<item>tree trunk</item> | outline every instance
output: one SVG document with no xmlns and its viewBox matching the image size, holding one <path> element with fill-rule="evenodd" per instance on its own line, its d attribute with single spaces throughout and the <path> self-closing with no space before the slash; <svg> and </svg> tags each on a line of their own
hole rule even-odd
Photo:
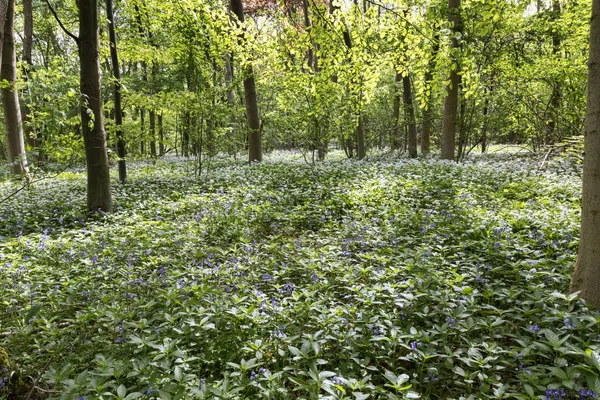
<svg viewBox="0 0 600 400">
<path fill-rule="evenodd" d="M 156 113 L 154 110 L 150 110 L 149 113 L 149 119 L 150 143 L 150 151 L 152 158 L 156 158 L 157 154 L 156 143 Z"/>
<path fill-rule="evenodd" d="M 23 63 L 23 78 L 24 82 L 27 82 L 30 70 L 33 65 L 32 58 L 33 30 L 33 9 L 32 0 L 23 0 L 23 14 L 24 24 L 23 47 L 22 59 Z M 22 117 L 25 139 L 32 148 L 34 148 L 38 145 L 35 131 L 30 119 L 30 111 L 25 101 L 22 108 Z"/>
<path fill-rule="evenodd" d="M 144 142 L 145 144 L 145 111 L 142 107 L 142 109 L 140 109 L 140 124 L 141 129 L 140 150 L 140 154 L 142 157 L 145 153 Z"/>
<path fill-rule="evenodd" d="M 164 139 L 163 119 L 163 115 L 162 110 L 158 115 L 158 123 L 159 143 L 159 156 L 163 156 L 165 152 Z"/>
<path fill-rule="evenodd" d="M 587 108 L 586 120 L 585 153 L 583 172 L 582 210 L 581 219 L 581 229 L 578 258 L 576 264 L 570 287 L 571 292 L 581 291 L 580 296 L 596 307 L 600 306 L 600 149 L 600 0 L 593 0 L 590 36 L 590 51 L 588 75 Z"/>
<path fill-rule="evenodd" d="M 485 98 L 484 102 L 483 115 L 483 126 L 481 140 L 481 152 L 482 154 L 486 152 L 488 143 L 487 142 L 488 138 L 487 137 L 488 122 L 489 100 L 489 93 L 491 90 L 486 87 L 484 94 Z"/>
<path fill-rule="evenodd" d="M 428 68 L 425 75 L 425 82 L 430 88 L 430 93 L 427 97 L 426 108 L 423 113 L 423 122 L 421 140 L 421 150 L 422 154 L 429 154 L 431 145 L 430 144 L 430 140 L 433 129 L 433 106 L 432 102 L 433 96 L 433 88 L 431 88 L 431 83 L 436 65 L 436 59 L 439 48 L 439 44 L 440 40 L 439 36 L 439 32 L 436 32 L 433 41 L 432 54 L 428 64 Z"/>
<path fill-rule="evenodd" d="M 363 125 L 363 117 L 359 115 L 357 124 L 356 129 L 357 151 L 357 158 L 358 160 L 362 160 L 366 155 L 365 142 L 364 130 Z"/>
<path fill-rule="evenodd" d="M 249 64 L 244 71 L 244 92 L 246 111 L 249 131 L 248 136 L 248 148 L 249 162 L 258 161 L 262 161 L 261 137 L 259 109 L 258 110 L 255 82 L 252 65 Z M 231 9 L 238 19 L 240 23 L 244 23 L 244 15 L 243 6 L 241 0 L 230 0 Z"/>
<path fill-rule="evenodd" d="M 16 78 L 16 55 L 14 39 L 14 8 L 15 4 L 14 0 L 8 0 L 4 23 L 3 40 L 0 80 L 8 82 L 9 87 L 2 88 L 2 101 L 4 112 L 4 124 L 7 141 L 8 159 L 10 166 L 12 176 L 22 176 L 27 174 L 27 163 L 23 133 L 23 129 L 18 94 L 15 86 Z"/>
<path fill-rule="evenodd" d="M 557 121 L 559 113 L 560 101 L 560 84 L 559 79 L 554 79 L 552 83 L 552 90 L 549 108 L 549 119 L 547 122 L 547 134 L 545 140 L 545 144 L 549 145 L 559 138 L 557 136 Z M 556 27 L 552 34 L 552 51 L 554 58 L 558 60 L 561 42 L 560 37 L 560 33 Z M 556 20 L 560 17 L 561 9 L 559 0 L 552 0 L 552 18 L 553 24 L 557 26 Z"/>
<path fill-rule="evenodd" d="M 117 49 L 112 0 L 106 0 L 106 9 L 109 28 L 110 50 L 114 83 L 114 110 L 115 128 L 117 140 L 117 154 L 119 158 L 118 162 L 119 180 L 122 184 L 126 182 L 126 160 L 124 133 L 122 127 L 123 121 L 122 114 L 121 95 L 120 70 Z"/>
<path fill-rule="evenodd" d="M 391 146 L 392 150 L 396 150 L 400 149 L 400 124 L 399 120 L 400 116 L 400 105 L 401 101 L 400 90 L 400 83 L 402 79 L 402 75 L 400 73 L 396 73 L 394 85 L 393 111 L 393 118 L 394 124 L 392 129 L 391 142 Z"/>
<path fill-rule="evenodd" d="M 98 7 L 97 0 L 79 0 L 79 36 L 78 45 L 80 60 L 80 89 L 83 97 L 81 109 L 82 127 L 87 166 L 87 207 L 89 211 L 101 210 L 105 212 L 111 212 L 113 207 L 110 188 L 110 180 L 107 148 L 102 109 L 99 52 Z"/>
<path fill-rule="evenodd" d="M 453 56 L 453 65 L 450 74 L 450 83 L 446 89 L 447 93 L 445 98 L 444 107 L 444 117 L 442 135 L 442 140 L 441 159 L 454 160 L 455 141 L 457 122 L 458 93 L 459 79 L 458 69 L 459 70 L 458 60 Z M 462 23 L 460 15 L 460 0 L 448 0 L 448 17 L 449 21 L 452 25 L 452 30 L 451 49 L 457 49 L 459 47 L 457 35 L 461 30 Z"/>
<path fill-rule="evenodd" d="M 408 122 L 408 152 L 410 158 L 417 158 L 417 140 L 416 121 L 413 103 L 412 91 L 410 78 L 407 73 L 403 78 L 403 95 L 405 112 L 406 118 Z"/>
</svg>

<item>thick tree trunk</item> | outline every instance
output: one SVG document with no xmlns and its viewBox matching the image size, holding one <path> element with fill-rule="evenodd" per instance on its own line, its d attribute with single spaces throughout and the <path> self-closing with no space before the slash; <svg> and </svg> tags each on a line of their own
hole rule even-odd
<svg viewBox="0 0 600 400">
<path fill-rule="evenodd" d="M 23 63 L 23 79 L 26 83 L 28 79 L 28 75 L 33 64 L 32 59 L 33 29 L 33 9 L 32 0 L 23 0 L 23 18 L 24 22 L 23 47 L 22 59 Z M 24 102 L 22 109 L 22 117 L 25 139 L 32 148 L 37 147 L 37 139 L 34 128 L 31 124 L 30 113 L 29 107 Z"/>
<path fill-rule="evenodd" d="M 249 131 L 248 136 L 248 150 L 249 162 L 258 161 L 262 161 L 261 135 L 260 126 L 260 120 L 253 69 L 251 65 L 248 65 L 244 72 L 245 77 L 244 82 L 244 92 L 246 111 Z M 244 12 L 241 0 L 230 0 L 231 11 L 236 15 L 240 23 L 244 23 Z"/>
<path fill-rule="evenodd" d="M 407 73 L 403 78 L 403 92 L 404 106 L 406 118 L 408 122 L 408 152 L 410 158 L 417 158 L 417 140 L 416 121 L 413 103 L 412 91 L 410 78 Z"/>
<path fill-rule="evenodd" d="M 126 160 L 124 133 L 122 128 L 123 120 L 122 116 L 120 72 L 119 61 L 117 49 L 112 0 L 106 0 L 106 9 L 109 26 L 110 50 L 114 83 L 114 112 L 115 126 L 117 141 L 117 153 L 119 158 L 118 162 L 119 180 L 122 184 L 126 182 Z"/>
<path fill-rule="evenodd" d="M 102 109 L 99 52 L 98 9 L 97 0 L 79 0 L 79 39 L 78 44 L 80 60 L 80 89 L 83 97 L 81 111 L 83 137 L 85 147 L 87 167 L 87 206 L 89 211 L 101 210 L 105 212 L 111 212 L 113 207 L 110 188 L 110 180 L 107 148 Z"/>
<path fill-rule="evenodd" d="M 457 123 L 458 92 L 459 80 L 459 76 L 458 72 L 459 68 L 458 61 L 453 56 L 453 67 L 450 74 L 450 81 L 449 85 L 446 89 L 447 93 L 445 98 L 444 107 L 444 117 L 442 135 L 442 140 L 441 159 L 454 160 L 455 142 Z M 451 49 L 458 49 L 459 45 L 458 43 L 457 34 L 461 31 L 462 23 L 460 15 L 460 0 L 448 0 L 448 17 L 449 21 L 452 25 L 452 30 Z"/>
<path fill-rule="evenodd" d="M 576 264 L 570 287 L 571 292 L 581 291 L 580 296 L 595 306 L 600 306 L 600 0 L 593 0 L 590 39 L 590 55 L 589 60 L 587 102 L 585 146 L 585 156 L 583 170 L 583 182 L 581 228 L 578 258 Z"/>
<path fill-rule="evenodd" d="M 18 94 L 15 86 L 16 78 L 16 55 L 14 39 L 14 0 L 8 0 L 7 5 L 7 10 L 5 16 L 0 80 L 8 82 L 9 87 L 2 88 L 2 101 L 4 112 L 4 124 L 7 141 L 8 159 L 12 176 L 22 176 L 27 174 L 27 163 L 23 133 L 23 129 Z"/>
</svg>

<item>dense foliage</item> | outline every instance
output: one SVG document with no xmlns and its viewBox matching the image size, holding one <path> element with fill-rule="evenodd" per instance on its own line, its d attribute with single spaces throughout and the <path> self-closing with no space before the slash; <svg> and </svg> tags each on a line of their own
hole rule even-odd
<svg viewBox="0 0 600 400">
<path fill-rule="evenodd" d="M 217 159 L 211 172 L 201 179 L 194 178 L 192 162 L 174 158 L 152 164 L 139 162 L 131 168 L 130 183 L 113 187 L 117 213 L 86 220 L 83 172 L 75 170 L 39 182 L 0 205 L 0 246 L 0 346 L 10 353 L 0 395 L 4 399 L 26 380 L 27 392 L 35 381 L 35 395 L 67 399 L 202 398 L 329 399 L 404 398 L 477 399 L 481 398 L 554 399 L 591 399 L 600 389 L 600 316 L 573 295 L 565 295 L 577 245 L 580 207 L 580 167 L 564 159 L 546 162 L 515 156 L 483 156 L 458 164 L 427 159 L 413 160 L 381 157 L 358 163 L 337 157 L 312 167 L 291 153 L 275 155 L 261 165 L 243 165 Z M 17 185 L 6 181 L 0 188 L 0 198 L 12 192 Z"/>
<path fill-rule="evenodd" d="M 256 79 L 264 150 L 294 147 L 308 152 L 320 149 L 322 157 L 332 142 L 345 146 L 348 156 L 355 155 L 355 126 L 362 117 L 368 149 L 400 143 L 400 150 L 406 147 L 407 114 L 399 110 L 402 88 L 395 79 L 396 72 L 411 79 L 418 132 L 431 123 L 433 146 L 439 144 L 442 121 L 441 110 L 450 68 L 459 68 L 461 78 L 458 122 L 457 157 L 462 157 L 477 145 L 489 142 L 520 143 L 535 149 L 582 134 L 584 116 L 590 0 L 519 1 L 469 0 L 461 1 L 462 31 L 458 33 L 458 49 L 450 50 L 451 27 L 447 20 L 447 5 L 442 1 L 392 1 L 364 0 L 346 4 L 336 1 L 244 1 L 248 18 L 242 28 L 234 22 L 224 1 L 181 0 L 174 2 L 129 0 L 115 2 L 115 24 L 121 68 L 125 138 L 128 158 L 168 153 L 193 154 L 201 159 L 223 151 L 234 155 L 245 150 L 247 127 L 243 104 L 244 68 L 252 62 Z M 46 160 L 64 162 L 83 157 L 80 128 L 77 49 L 74 42 L 60 29 L 45 0 L 33 0 L 34 39 L 31 64 L 20 69 L 20 98 L 27 107 L 30 162 L 38 164 Z M 110 148 L 116 147 L 107 22 L 101 3 L 101 52 L 104 104 Z M 66 29 L 77 32 L 76 2 L 72 0 L 50 0 Z M 23 14 L 17 9 L 17 33 L 22 33 Z M 0 158 L 5 154 L 5 138 L 0 134 Z"/>
</svg>

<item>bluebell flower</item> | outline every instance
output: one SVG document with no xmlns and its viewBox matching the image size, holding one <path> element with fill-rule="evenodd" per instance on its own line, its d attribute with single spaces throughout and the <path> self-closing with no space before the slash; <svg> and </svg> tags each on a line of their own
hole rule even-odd
<svg viewBox="0 0 600 400">
<path fill-rule="evenodd" d="M 538 325 L 539 324 L 536 324 L 532 325 L 529 329 L 529 331 L 537 335 L 539 333 L 540 329 Z"/>
<path fill-rule="evenodd" d="M 446 321 L 449 325 L 450 328 L 455 328 L 456 319 L 451 317 L 448 317 L 446 320 Z"/>
<path fill-rule="evenodd" d="M 412 352 L 413 351 L 416 351 L 417 349 L 418 343 L 415 341 L 414 341 L 410 343 L 411 347 Z"/>
<path fill-rule="evenodd" d="M 558 389 L 547 389 L 544 398 L 543 396 L 543 400 L 564 400 L 566 395 L 566 393 L 564 389 L 560 388 Z"/>
<path fill-rule="evenodd" d="M 590 389 L 581 388 L 578 392 L 580 396 L 580 400 L 586 400 L 589 398 L 593 399 L 597 399 L 598 397 L 597 393 L 594 390 Z"/>
<path fill-rule="evenodd" d="M 577 327 L 575 323 L 571 320 L 569 318 L 565 318 L 564 322 L 566 327 L 566 328 L 571 329 L 575 329 Z"/>
<path fill-rule="evenodd" d="M 339 376 L 335 376 L 331 378 L 332 383 L 336 385 L 343 385 L 343 377 Z"/>
</svg>

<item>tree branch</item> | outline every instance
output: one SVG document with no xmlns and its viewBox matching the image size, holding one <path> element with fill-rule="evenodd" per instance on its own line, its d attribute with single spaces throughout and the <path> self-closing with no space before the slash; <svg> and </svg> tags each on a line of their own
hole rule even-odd
<svg viewBox="0 0 600 400">
<path fill-rule="evenodd" d="M 79 37 L 76 36 L 69 31 L 63 24 L 49 0 L 46 0 L 46 2 L 55 19 L 58 23 L 62 30 L 70 37 L 79 45 Z"/>
</svg>

